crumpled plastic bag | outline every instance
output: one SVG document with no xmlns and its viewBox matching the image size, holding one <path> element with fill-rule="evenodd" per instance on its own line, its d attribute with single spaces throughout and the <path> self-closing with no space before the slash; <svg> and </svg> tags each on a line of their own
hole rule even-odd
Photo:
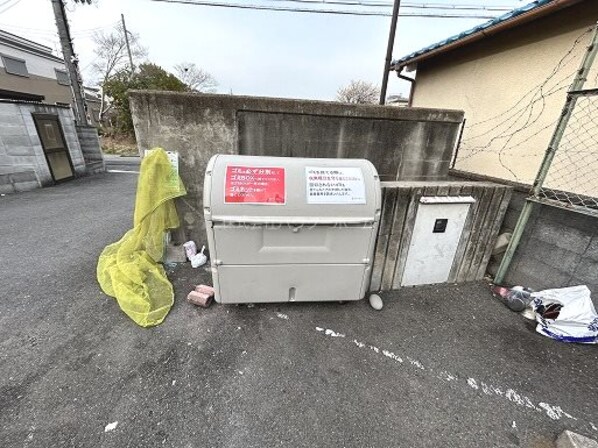
<svg viewBox="0 0 598 448">
<path fill-rule="evenodd" d="M 546 290 L 532 293 L 532 305 L 536 314 L 537 327 L 535 331 L 558 341 L 593 344 L 598 343 L 598 317 L 591 298 L 590 290 L 584 285 Z"/>
<path fill-rule="evenodd" d="M 521 286 L 515 286 L 511 288 L 498 285 L 492 285 L 491 290 L 494 296 L 498 298 L 511 310 L 517 312 L 522 312 L 527 308 L 532 299 L 531 296 L 532 290 Z"/>
<path fill-rule="evenodd" d="M 163 267 L 158 262 L 163 257 L 165 231 L 179 227 L 179 221 L 174 202 L 174 198 L 185 195 L 186 191 L 176 170 L 172 166 L 165 151 L 159 147 L 145 156 L 141 164 L 137 188 L 134 217 L 134 227 L 117 242 L 107 246 L 100 255 L 97 267 L 97 279 L 103 291 L 108 295 L 115 298 L 123 312 L 139 325 L 145 327 L 158 325 L 164 320 L 174 302 L 174 291 Z"/>
</svg>

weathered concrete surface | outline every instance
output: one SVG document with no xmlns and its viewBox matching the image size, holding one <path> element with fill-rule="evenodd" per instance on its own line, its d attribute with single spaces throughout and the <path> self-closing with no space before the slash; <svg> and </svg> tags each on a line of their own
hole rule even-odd
<svg viewBox="0 0 598 448">
<path fill-rule="evenodd" d="M 93 126 L 76 126 L 77 134 L 84 159 L 87 173 L 92 174 L 100 173 L 105 171 L 104 157 L 102 152 L 99 138 L 97 128 Z"/>
<path fill-rule="evenodd" d="M 207 162 L 215 154 L 236 154 L 335 158 L 339 157 L 366 158 L 377 167 L 382 180 L 438 180 L 446 177 L 454 144 L 463 115 L 460 111 L 348 105 L 335 102 L 310 101 L 224 95 L 212 95 L 169 92 L 131 91 L 130 100 L 139 151 L 159 146 L 179 152 L 181 158 L 180 173 L 189 194 L 178 205 L 184 219 L 184 234 L 180 238 L 205 241 L 202 206 L 203 176 Z"/>
<path fill-rule="evenodd" d="M 382 312 L 372 311 L 366 301 L 346 304 L 291 304 L 245 307 L 215 305 L 206 310 L 191 306 L 184 298 L 195 284 L 210 281 L 208 272 L 182 267 L 175 272 L 176 303 L 163 325 L 150 329 L 137 328 L 118 308 L 112 299 L 101 294 L 95 281 L 96 259 L 103 246 L 120 238 L 131 225 L 135 175 L 107 173 L 40 190 L 0 198 L 0 246 L 2 250 L 0 302 L 0 447 L 59 447 L 315 447 L 550 447 L 564 428 L 595 438 L 598 419 L 596 372 L 598 365 L 596 347 L 561 344 L 536 334 L 526 322 L 492 299 L 485 284 L 475 283 L 459 286 L 412 288 L 386 295 Z M 106 426 L 117 422 L 115 429 L 105 432 Z"/>
</svg>

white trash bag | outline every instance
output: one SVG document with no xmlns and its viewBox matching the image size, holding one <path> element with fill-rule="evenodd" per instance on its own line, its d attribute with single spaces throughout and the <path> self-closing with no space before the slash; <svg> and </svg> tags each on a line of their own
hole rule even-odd
<svg viewBox="0 0 598 448">
<path fill-rule="evenodd" d="M 537 327 L 535 331 L 558 341 L 593 344 L 598 343 L 598 316 L 592 302 L 590 290 L 584 285 L 547 290 L 531 293 L 532 305 L 536 314 Z"/>
<path fill-rule="evenodd" d="M 200 252 L 193 255 L 189 258 L 191 262 L 191 264 L 193 268 L 197 268 L 203 265 L 207 262 L 207 258 L 205 254 L 204 255 L 205 246 L 206 245 L 202 246 L 202 247 Z"/>
</svg>

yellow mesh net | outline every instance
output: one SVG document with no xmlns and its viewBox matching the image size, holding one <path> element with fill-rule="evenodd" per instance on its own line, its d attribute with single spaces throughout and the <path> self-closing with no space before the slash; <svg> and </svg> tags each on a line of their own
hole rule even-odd
<svg viewBox="0 0 598 448">
<path fill-rule="evenodd" d="M 144 157 L 141 165 L 137 188 L 134 218 L 134 227 L 117 242 L 107 246 L 100 255 L 97 268 L 97 279 L 103 291 L 116 299 L 121 309 L 140 326 L 146 327 L 158 325 L 164 320 L 174 302 L 174 292 L 163 267 L 158 262 L 163 257 L 165 232 L 180 225 L 173 199 L 187 193 L 176 171 L 172 166 L 165 151 L 161 148 L 157 148 Z"/>
</svg>

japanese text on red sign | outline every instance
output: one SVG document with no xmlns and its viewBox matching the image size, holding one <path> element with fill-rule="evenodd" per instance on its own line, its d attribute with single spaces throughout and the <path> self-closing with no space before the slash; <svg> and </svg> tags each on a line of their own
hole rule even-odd
<svg viewBox="0 0 598 448">
<path fill-rule="evenodd" d="M 225 187 L 225 203 L 277 204 L 284 204 L 286 196 L 285 185 L 285 168 L 273 167 L 227 166 L 226 170 Z"/>
</svg>

